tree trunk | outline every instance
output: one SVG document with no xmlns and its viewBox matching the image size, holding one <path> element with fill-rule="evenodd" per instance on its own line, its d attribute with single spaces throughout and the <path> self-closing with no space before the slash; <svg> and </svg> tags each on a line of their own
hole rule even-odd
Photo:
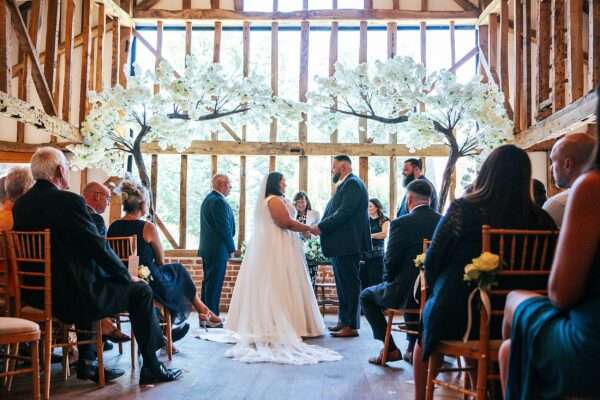
<svg viewBox="0 0 600 400">
<path fill-rule="evenodd" d="M 155 205 L 153 204 L 153 200 L 150 179 L 143 157 L 141 149 L 141 140 L 136 140 L 134 144 L 133 149 L 132 155 L 135 163 L 138 170 L 139 177 L 143 186 L 147 189 L 148 197 L 148 210 L 152 221 L 155 222 Z M 145 133 L 141 133 L 138 137 L 141 135 L 145 136 Z"/>
<path fill-rule="evenodd" d="M 444 170 L 442 182 L 441 190 L 438 197 L 438 212 L 443 212 L 448 196 L 450 190 L 452 177 L 455 172 L 457 162 L 461 155 L 460 154 L 458 145 L 454 136 L 453 132 L 446 132 L 444 133 L 449 143 L 449 149 L 448 160 Z"/>
</svg>

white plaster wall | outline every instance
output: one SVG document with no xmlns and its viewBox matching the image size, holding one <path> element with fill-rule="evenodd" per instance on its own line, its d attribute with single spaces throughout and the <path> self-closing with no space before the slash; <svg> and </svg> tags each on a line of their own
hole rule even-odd
<svg viewBox="0 0 600 400">
<path fill-rule="evenodd" d="M 532 178 L 540 180 L 547 188 L 548 183 L 547 180 L 547 161 L 546 152 L 529 152 L 528 154 L 531 161 L 532 167 Z"/>
</svg>

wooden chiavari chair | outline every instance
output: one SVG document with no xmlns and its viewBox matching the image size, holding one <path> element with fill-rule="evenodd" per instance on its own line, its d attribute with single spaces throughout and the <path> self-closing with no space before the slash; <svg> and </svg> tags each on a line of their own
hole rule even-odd
<svg viewBox="0 0 600 400">
<path fill-rule="evenodd" d="M 384 310 L 384 314 L 387 318 L 387 327 L 384 342 L 384 346 L 381 365 L 385 365 L 387 362 L 387 357 L 392 331 L 405 333 L 409 334 L 418 335 L 418 321 L 413 323 L 405 322 L 394 322 L 394 317 L 409 314 L 418 315 L 420 319 L 427 296 L 427 290 L 424 271 L 419 272 L 420 287 L 419 292 L 419 308 L 415 309 L 399 309 L 389 308 Z M 423 253 L 426 253 L 431 241 L 424 238 L 423 243 Z"/>
<path fill-rule="evenodd" d="M 14 279 L 10 271 L 8 255 L 8 246 L 6 232 L 4 231 L 0 231 L 0 316 L 11 316 L 11 300 L 14 296 Z"/>
<path fill-rule="evenodd" d="M 131 236 L 119 237 L 108 237 L 107 240 L 112 249 L 123 262 L 128 266 L 129 257 L 137 254 L 137 238 L 136 234 Z M 167 343 L 166 347 L 168 359 L 172 360 L 173 351 L 172 330 L 172 321 L 170 313 L 162 304 L 155 302 L 155 304 L 159 309 L 164 320 L 160 325 L 163 327 L 164 334 L 167 339 Z M 134 335 L 133 328 L 131 328 L 131 352 L 132 368 L 135 368 L 136 364 L 135 335 Z M 128 316 L 128 313 L 123 313 L 116 319 L 119 330 L 121 322 L 129 322 L 127 321 L 121 321 L 120 316 Z M 119 344 L 119 350 L 122 355 L 122 348 Z"/>
<path fill-rule="evenodd" d="M 51 231 L 47 229 L 43 231 L 20 232 L 14 231 L 7 231 L 11 269 L 16 281 L 16 293 L 15 300 L 17 317 L 29 320 L 39 324 L 43 334 L 43 341 L 44 399 L 50 398 L 51 375 L 51 359 L 52 349 L 58 347 L 63 348 L 63 365 L 66 371 L 65 378 L 68 374 L 68 350 L 72 345 L 68 340 L 69 333 L 90 334 L 94 337 L 88 340 L 77 340 L 76 344 L 95 344 L 98 361 L 99 386 L 105 386 L 105 380 L 103 358 L 103 349 L 101 321 L 96 321 L 95 332 L 76 329 L 69 324 L 64 324 L 52 315 L 52 302 Z M 42 309 L 22 305 L 22 290 L 33 292 L 42 292 L 44 304 Z M 60 335 L 55 335 L 52 328 L 58 328 Z M 60 340 L 66 338 L 66 343 Z"/>
<path fill-rule="evenodd" d="M 430 355 L 427 382 L 427 399 L 432 400 L 435 386 L 440 386 L 478 400 L 485 400 L 488 380 L 499 380 L 499 374 L 490 370 L 490 366 L 498 363 L 498 352 L 502 340 L 490 340 L 490 327 L 495 325 L 500 329 L 506 297 L 510 291 L 518 289 L 532 290 L 546 295 L 548 278 L 550 271 L 559 231 L 542 230 L 494 229 L 488 226 L 482 226 L 482 252 L 490 252 L 500 255 L 500 268 L 497 273 L 500 288 L 485 291 L 491 301 L 491 311 L 490 316 L 482 306 L 479 321 L 479 339 L 465 341 L 441 341 Z M 439 366 L 444 355 L 459 357 L 477 361 L 475 388 L 463 387 L 435 378 L 440 370 Z"/>
</svg>

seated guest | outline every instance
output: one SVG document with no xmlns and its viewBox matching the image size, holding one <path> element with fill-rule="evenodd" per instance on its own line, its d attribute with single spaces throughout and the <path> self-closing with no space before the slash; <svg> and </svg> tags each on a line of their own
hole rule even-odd
<svg viewBox="0 0 600 400">
<path fill-rule="evenodd" d="M 410 183 L 407 187 L 407 205 L 410 213 L 392 221 L 384 262 L 383 283 L 365 289 L 360 293 L 361 305 L 367 319 L 373 330 L 375 339 L 384 341 L 387 324 L 382 311 L 386 308 L 419 308 L 413 296 L 413 288 L 419 272 L 414 263 L 416 256 L 421 253 L 424 239 L 430 239 L 441 216 L 430 207 L 432 192 L 432 186 L 423 180 L 417 180 Z M 391 337 L 387 360 L 394 361 L 402 359 L 401 351 L 397 347 L 394 341 Z M 412 352 L 416 338 L 409 336 L 409 346 L 405 355 L 405 360 L 412 362 Z M 377 357 L 372 358 L 368 361 L 375 364 L 381 364 L 383 349 Z M 405 315 L 405 321 L 411 321 L 410 315 Z M 417 321 L 418 317 L 411 320 Z"/>
<path fill-rule="evenodd" d="M 432 185 L 432 192 L 431 209 L 437 210 L 438 203 L 437 198 L 437 194 L 434 186 L 423 173 L 422 163 L 420 159 L 414 158 L 409 158 L 404 163 L 402 175 L 403 175 L 403 186 L 406 187 L 411 182 L 416 179 L 423 180 Z M 396 216 L 396 218 L 409 213 L 406 202 L 406 193 L 402 200 Z"/>
<path fill-rule="evenodd" d="M 320 221 L 320 216 L 318 212 L 312 209 L 311 203 L 306 193 L 300 190 L 293 198 L 293 202 L 297 212 L 296 219 L 299 222 L 308 225 L 317 225 Z M 313 287 L 315 286 L 318 269 L 318 265 L 307 265 L 307 266 Z M 303 233 L 299 233 L 301 240 L 308 240 L 311 236 L 310 232 L 305 232 Z"/>
<path fill-rule="evenodd" d="M 0 177 L 0 209 L 1 209 L 6 198 L 5 183 L 6 175 L 2 175 L 4 176 Z"/>
<path fill-rule="evenodd" d="M 361 284 L 361 288 L 364 289 L 381 283 L 383 279 L 383 263 L 385 240 L 387 236 L 390 223 L 388 218 L 385 216 L 381 202 L 375 198 L 371 198 L 368 204 L 368 213 L 369 217 L 372 246 L 372 250 L 363 255 L 363 259 L 360 264 L 359 277 Z"/>
<path fill-rule="evenodd" d="M 452 203 L 436 228 L 425 262 L 425 274 L 429 291 L 422 318 L 422 329 L 419 342 L 416 346 L 414 358 L 415 392 L 417 399 L 425 399 L 426 371 L 426 361 L 440 340 L 460 340 L 463 336 L 467 323 L 467 300 L 471 288 L 463 279 L 464 267 L 481 254 L 481 225 L 489 225 L 496 228 L 521 229 L 556 229 L 552 218 L 534 203 L 531 194 L 531 163 L 526 152 L 513 145 L 503 145 L 492 151 L 483 164 L 474 185 L 472 192 Z M 492 331 L 491 338 L 501 336 Z"/>
<path fill-rule="evenodd" d="M 576 180 L 587 168 L 591 159 L 595 142 L 591 136 L 583 133 L 575 133 L 577 134 L 568 135 L 556 142 L 553 147 L 550 156 L 552 164 L 552 173 L 557 187 L 565 190 L 557 194 L 546 201 L 543 207 L 552 217 L 558 226 L 561 226 L 570 188 Z"/>
<path fill-rule="evenodd" d="M 94 221 L 100 235 L 102 236 L 106 236 L 106 227 L 104 219 L 102 215 L 111 201 L 111 192 L 107 187 L 97 182 L 93 181 L 87 184 L 84 189 L 82 194 L 85 200 L 87 208 Z"/>
<path fill-rule="evenodd" d="M 533 179 L 532 182 L 532 187 L 533 197 L 534 203 L 540 207 L 542 207 L 545 202 L 546 202 L 547 198 L 547 193 L 545 185 L 539 180 L 537 179 Z"/>
<path fill-rule="evenodd" d="M 132 279 L 126 267 L 110 248 L 103 237 L 99 235 L 82 197 L 66 190 L 69 186 L 69 165 L 63 153 L 55 148 L 43 147 L 35 152 L 31 160 L 31 171 L 36 183 L 30 190 L 17 200 L 14 206 L 14 230 L 37 230 L 50 229 L 52 242 L 52 307 L 54 316 L 66 323 L 74 323 L 77 328 L 92 331 L 94 326 L 93 322 L 123 311 L 128 311 L 143 359 L 143 366 L 140 373 L 140 384 L 149 384 L 176 380 L 183 372 L 178 369 L 168 369 L 157 359 L 156 352 L 163 343 L 162 333 L 154 312 L 152 291 L 148 285 L 136 278 Z M 92 364 L 96 357 L 94 345 L 79 345 L 78 378 L 98 381 L 98 368 Z M 24 290 L 23 303 L 39 308 L 44 306 L 43 293 Z M 122 375 L 124 370 L 105 370 L 105 379 L 110 380 Z M 78 334 L 80 339 L 88 339 L 87 335 Z M 39 269 L 39 265 L 34 265 L 31 269 Z"/>
<path fill-rule="evenodd" d="M 180 263 L 164 264 L 164 252 L 156 225 L 141 219 L 148 214 L 148 195 L 146 189 L 140 184 L 125 180 L 121 184 L 120 189 L 125 217 L 110 224 L 107 237 L 137 235 L 137 249 L 140 265 L 146 266 L 150 269 L 152 277 L 149 283 L 157 300 L 168 309 L 171 314 L 174 324 L 179 324 L 185 321 L 193 307 L 199 314 L 201 325 L 205 323 L 213 327 L 223 326 L 220 318 L 212 313 L 196 294 L 196 287 L 188 271 Z"/>
<path fill-rule="evenodd" d="M 569 195 L 564 219 L 548 284 L 548 298 L 533 293 L 522 291 L 510 292 L 506 303 L 503 335 L 506 340 L 502 345 L 499 353 L 502 381 L 506 399 L 556 399 L 571 396 L 579 398 L 599 398 L 600 370 L 597 365 L 600 358 L 600 275 L 600 152 L 597 148 L 592 170 L 575 180 Z M 596 116 L 600 119 L 600 105 Z"/>
<path fill-rule="evenodd" d="M 3 181 L 5 197 L 3 203 L 3 207 L 0 211 L 0 230 L 11 230 L 13 227 L 13 208 L 15 201 L 31 188 L 35 184 L 29 167 L 15 167 L 10 169 L 7 175 Z"/>
</svg>

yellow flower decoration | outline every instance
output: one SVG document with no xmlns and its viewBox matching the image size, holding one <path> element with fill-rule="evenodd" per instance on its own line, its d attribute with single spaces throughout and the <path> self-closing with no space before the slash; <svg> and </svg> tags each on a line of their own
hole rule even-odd
<svg viewBox="0 0 600 400">
<path fill-rule="evenodd" d="M 426 259 L 426 254 L 424 253 L 422 253 L 418 255 L 417 256 L 414 260 L 415 267 L 421 269 L 424 267 L 425 257 Z"/>
</svg>

